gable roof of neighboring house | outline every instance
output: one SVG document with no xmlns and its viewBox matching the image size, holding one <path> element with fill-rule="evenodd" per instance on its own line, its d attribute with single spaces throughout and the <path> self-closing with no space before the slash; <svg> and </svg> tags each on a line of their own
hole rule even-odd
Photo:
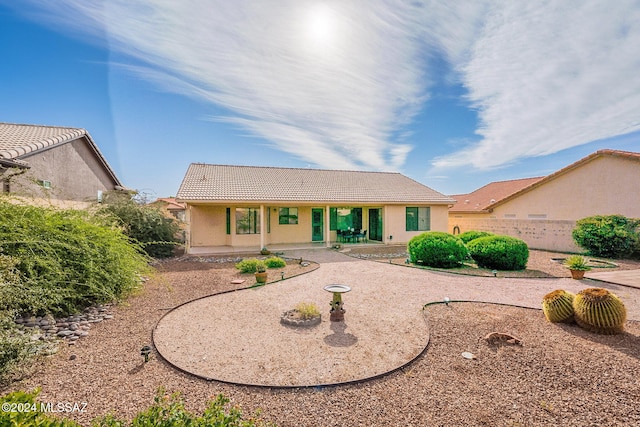
<svg viewBox="0 0 640 427">
<path fill-rule="evenodd" d="M 116 186 L 123 186 L 89 134 L 85 129 L 50 126 L 4 123 L 0 122 L 0 166 L 29 168 L 28 157 L 39 152 L 79 139 L 84 138 L 88 145 L 113 181 Z"/>
<path fill-rule="evenodd" d="M 171 197 L 167 197 L 169 198 L 159 198 L 154 202 L 152 203 L 164 203 L 164 207 L 168 210 L 185 210 L 185 207 L 183 203 L 177 202 L 175 198 Z"/>
<path fill-rule="evenodd" d="M 473 192 L 466 195 L 458 195 L 452 196 L 458 202 L 448 211 L 452 213 L 486 213 L 491 212 L 493 208 L 545 184 L 590 162 L 598 158 L 605 156 L 619 157 L 637 161 L 640 161 L 640 153 L 608 149 L 601 149 L 545 177 L 529 178 L 516 180 L 496 182 L 491 183 Z M 465 208 L 465 200 L 469 201 Z"/>
<path fill-rule="evenodd" d="M 451 204 L 454 200 L 399 173 L 375 172 L 268 167 L 217 165 L 194 163 L 189 166 L 176 197 L 180 200 L 189 201 L 318 202 L 339 203 L 410 203 Z"/>
<path fill-rule="evenodd" d="M 456 195 L 450 196 L 457 201 L 448 211 L 452 213 L 487 213 L 490 207 L 496 203 L 529 186 L 543 179 L 545 177 L 536 177 L 532 178 L 528 178 L 495 182 L 490 183 L 468 194 Z"/>
</svg>

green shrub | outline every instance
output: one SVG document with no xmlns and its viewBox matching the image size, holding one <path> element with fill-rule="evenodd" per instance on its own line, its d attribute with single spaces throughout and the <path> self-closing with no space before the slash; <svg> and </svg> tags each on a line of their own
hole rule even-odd
<svg viewBox="0 0 640 427">
<path fill-rule="evenodd" d="M 108 415 L 94 419 L 91 425 L 95 427 L 150 427 L 161 426 L 165 427 L 204 426 L 231 427 L 257 427 L 269 425 L 257 416 L 245 419 L 239 407 L 229 407 L 229 399 L 221 394 L 209 403 L 202 415 L 193 414 L 185 409 L 184 402 L 177 392 L 168 397 L 162 388 L 157 391 L 153 405 L 146 410 L 138 413 L 130 423 L 113 415 Z M 44 407 L 36 400 L 39 388 L 30 393 L 20 392 L 13 392 L 0 398 L 0 403 L 7 404 L 20 404 L 23 409 L 27 404 L 30 411 L 0 411 L 0 426 L 80 427 L 75 421 L 59 419 L 39 410 Z"/>
<path fill-rule="evenodd" d="M 261 268 L 264 272 L 266 268 L 266 264 L 262 261 L 254 258 L 250 259 L 245 259 L 239 262 L 235 266 L 235 268 L 240 270 L 241 273 L 255 273 Z"/>
<path fill-rule="evenodd" d="M 140 286 L 140 274 L 150 272 L 147 259 L 111 221 L 99 215 L 92 215 L 86 211 L 66 210 L 13 204 L 0 197 L 0 243 L 3 254 L 12 259 L 4 259 L 4 274 L 17 274 L 19 279 L 0 287 L 0 307 L 22 313 L 41 314 L 50 313 L 58 315 L 71 313 L 91 304 L 109 302 L 119 299 Z"/>
<path fill-rule="evenodd" d="M 577 221 L 576 226 L 572 232 L 573 238 L 577 244 L 587 250 L 590 255 L 611 258 L 617 258 L 631 255 L 639 247 L 640 233 L 638 229 L 640 225 L 640 220 L 636 219 L 630 219 L 620 215 L 616 215 L 602 216 L 598 215 L 584 218 Z"/>
<path fill-rule="evenodd" d="M 27 393 L 19 391 L 13 392 L 5 396 L 0 397 L 0 402 L 3 406 L 10 405 L 4 410 L 0 411 L 0 426 L 28 426 L 51 427 L 79 427 L 81 425 L 71 420 L 59 419 L 40 411 L 42 407 L 40 403 L 35 400 L 39 392 L 38 388 L 31 393 Z M 18 404 L 22 410 L 18 411 Z M 15 411 L 10 409 L 16 409 Z"/>
<path fill-rule="evenodd" d="M 493 236 L 494 234 L 489 232 L 483 231 L 467 231 L 457 236 L 466 244 L 471 241 L 481 237 Z"/>
<path fill-rule="evenodd" d="M 175 247 L 178 241 L 176 237 L 179 227 L 175 219 L 164 216 L 158 207 L 140 204 L 130 198 L 111 194 L 105 198 L 105 203 L 98 211 L 116 217 L 119 225 L 123 227 L 125 234 L 139 243 L 141 248 L 150 256 L 157 258 L 164 258 L 173 256 Z"/>
<path fill-rule="evenodd" d="M 29 335 L 25 335 L 19 334 L 17 326 L 13 320 L 14 316 L 10 312 L 0 311 L 0 384 L 10 383 L 15 373 L 27 365 L 33 355 L 33 346 L 31 341 Z"/>
<path fill-rule="evenodd" d="M 274 256 L 273 257 L 267 258 L 264 262 L 268 269 L 269 268 L 282 268 L 286 266 L 286 262 L 282 258 Z"/>
<path fill-rule="evenodd" d="M 451 268 L 459 266 L 467 256 L 467 250 L 463 242 L 455 236 L 449 233 L 432 231 L 433 232 L 426 232 L 412 238 L 408 244 L 408 250 L 411 262 L 439 268 Z"/>
<path fill-rule="evenodd" d="M 521 270 L 526 268 L 529 252 L 527 244 L 523 240 L 508 236 L 497 235 L 493 236 L 482 237 L 471 241 L 467 245 L 471 257 L 475 260 L 479 267 L 500 270 Z"/>
</svg>

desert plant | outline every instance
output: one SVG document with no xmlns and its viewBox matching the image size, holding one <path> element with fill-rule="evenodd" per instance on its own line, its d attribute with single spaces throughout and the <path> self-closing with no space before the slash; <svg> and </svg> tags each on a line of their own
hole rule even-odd
<svg viewBox="0 0 640 427">
<path fill-rule="evenodd" d="M 240 270 L 241 273 L 255 273 L 262 269 L 262 272 L 266 271 L 266 267 L 263 261 L 253 258 L 248 259 L 244 259 L 236 264 L 235 268 Z"/>
<path fill-rule="evenodd" d="M 274 256 L 264 260 L 265 265 L 269 268 L 282 268 L 286 266 L 286 262 L 282 258 Z"/>
<path fill-rule="evenodd" d="M 112 301 L 121 298 L 141 285 L 140 274 L 149 273 L 148 260 L 119 228 L 115 227 L 112 220 L 85 211 L 65 210 L 15 204 L 0 197 L 0 242 L 3 254 L 10 257 L 20 279 L 0 288 L 0 306 L 20 312 L 36 314 L 67 314 L 92 304 Z"/>
<path fill-rule="evenodd" d="M 562 322 L 565 323 L 572 323 L 574 320 L 574 314 L 573 303 L 575 296 L 574 294 L 563 290 L 556 290 L 543 296 L 542 305 L 543 313 L 548 321 L 554 323 Z"/>
<path fill-rule="evenodd" d="M 45 406 L 35 400 L 39 393 L 40 389 L 36 389 L 32 392 L 28 393 L 20 391 L 16 391 L 4 396 L 0 397 L 0 403 L 3 409 L 0 413 L 0 425 L 5 426 L 28 426 L 51 427 L 80 427 L 80 424 L 71 420 L 55 418 L 42 410 Z M 15 406 L 16 410 L 10 410 Z"/>
<path fill-rule="evenodd" d="M 638 229 L 640 225 L 640 220 L 627 218 L 621 215 L 617 215 L 601 216 L 600 215 L 583 218 L 577 221 L 574 229 L 572 235 L 576 243 L 587 250 L 591 255 L 612 258 L 628 256 L 639 247 L 640 234 Z"/>
<path fill-rule="evenodd" d="M 483 237 L 491 236 L 495 235 L 492 233 L 484 231 L 468 231 L 463 233 L 462 233 L 457 236 L 459 238 L 466 244 L 475 239 Z"/>
<path fill-rule="evenodd" d="M 179 227 L 175 219 L 164 216 L 158 207 L 140 204 L 127 195 L 111 195 L 105 198 L 105 202 L 98 212 L 107 214 L 115 218 L 126 234 L 140 244 L 141 248 L 150 256 L 157 258 L 164 258 L 172 256 L 178 241 L 176 237 Z"/>
<path fill-rule="evenodd" d="M 592 269 L 588 265 L 588 260 L 580 255 L 573 255 L 566 259 L 563 264 L 566 267 L 571 270 L 584 271 L 588 271 Z"/>
<path fill-rule="evenodd" d="M 522 240 L 509 236 L 495 235 L 475 239 L 469 242 L 467 246 L 471 257 L 475 260 L 479 267 L 500 270 L 521 270 L 526 268 L 529 252 L 527 244 Z"/>
<path fill-rule="evenodd" d="M 575 319 L 578 324 L 585 329 L 600 334 L 613 334 L 622 333 L 626 319 L 626 309 L 623 303 L 616 295 L 605 289 L 601 288 L 589 288 L 581 291 L 575 296 L 573 305 L 575 314 Z"/>
<path fill-rule="evenodd" d="M 304 320 L 319 316 L 320 314 L 318 307 L 314 303 L 300 302 L 295 306 L 295 310 L 299 312 L 302 319 Z"/>
<path fill-rule="evenodd" d="M 467 257 L 467 250 L 463 242 L 457 237 L 449 233 L 432 231 L 423 233 L 412 238 L 408 244 L 408 250 L 411 262 L 439 268 L 451 268 L 459 266 Z"/>
<path fill-rule="evenodd" d="M 266 246 L 262 248 L 260 252 L 262 256 L 263 255 L 270 255 L 271 253 L 271 252 Z"/>
<path fill-rule="evenodd" d="M 258 263 L 256 263 L 256 272 L 258 273 L 262 273 L 266 272 L 267 267 L 263 261 L 258 261 Z"/>
</svg>

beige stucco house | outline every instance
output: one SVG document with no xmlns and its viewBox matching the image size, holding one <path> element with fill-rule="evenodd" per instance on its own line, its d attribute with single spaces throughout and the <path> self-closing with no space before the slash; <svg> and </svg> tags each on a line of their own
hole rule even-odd
<svg viewBox="0 0 640 427">
<path fill-rule="evenodd" d="M 428 230 L 446 231 L 448 208 L 454 200 L 399 173 L 365 172 L 266 167 L 211 165 L 190 164 L 177 195 L 177 201 L 186 203 L 186 219 L 188 224 L 187 253 L 202 253 L 214 250 L 237 250 L 256 249 L 276 245 L 317 243 L 328 246 L 340 241 L 347 230 L 360 241 L 386 243 L 406 243 L 414 236 Z"/>
<path fill-rule="evenodd" d="M 2 192 L 18 196 L 26 197 L 36 202 L 66 207 L 83 207 L 101 198 L 104 192 L 125 189 L 87 131 L 83 129 L 48 126 L 0 123 L 0 179 Z"/>
<path fill-rule="evenodd" d="M 524 240 L 533 248 L 571 252 L 581 251 L 573 241 L 571 234 L 577 220 L 589 216 L 618 214 L 633 218 L 640 218 L 640 194 L 638 184 L 640 180 L 640 153 L 603 149 L 545 177 L 541 177 L 491 183 L 469 194 L 451 196 L 457 201 L 449 210 L 449 232 L 457 233 L 472 230 L 482 230 L 519 237 Z"/>
</svg>

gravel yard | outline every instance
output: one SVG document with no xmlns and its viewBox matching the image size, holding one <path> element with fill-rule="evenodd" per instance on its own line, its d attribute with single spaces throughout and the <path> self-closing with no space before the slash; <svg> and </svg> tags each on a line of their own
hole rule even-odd
<svg viewBox="0 0 640 427">
<path fill-rule="evenodd" d="M 68 414 L 86 425 L 94 417 L 113 411 L 128 417 L 149 406 L 158 387 L 182 392 L 188 409 L 202 411 L 209 400 L 222 392 L 247 415 L 259 410 L 263 419 L 281 426 L 405 426 L 444 425 L 538 426 L 557 425 L 640 426 L 640 388 L 637 381 L 640 363 L 640 289 L 614 288 L 630 308 L 625 334 L 613 336 L 594 335 L 574 326 L 548 324 L 540 310 L 485 304 L 460 303 L 430 306 L 427 310 L 429 347 L 425 353 L 409 366 L 379 379 L 345 386 L 284 389 L 238 386 L 200 379 L 176 370 L 153 353 L 149 363 L 143 364 L 139 348 L 151 342 L 151 334 L 159 319 L 170 309 L 193 299 L 252 284 L 253 276 L 239 274 L 230 263 L 182 259 L 159 264 L 159 274 L 146 283 L 144 290 L 113 310 L 114 318 L 96 325 L 89 335 L 36 365 L 34 374 L 2 391 L 42 389 L 39 399 L 44 402 L 87 402 L 87 412 Z M 487 300 L 529 302 L 535 307 L 548 287 L 597 286 L 597 282 L 562 279 L 513 279 L 477 278 L 391 266 L 352 259 L 348 262 L 323 264 L 310 275 L 292 279 L 320 277 L 359 269 L 377 277 L 380 271 L 390 271 L 391 279 L 416 274 L 424 275 L 424 281 L 439 284 L 432 292 L 437 296 L 441 290 L 454 298 L 468 296 Z M 529 268 L 564 277 L 566 270 L 551 263 L 549 253 L 532 251 Z M 522 345 L 488 343 L 482 338 L 494 331 L 510 333 L 522 340 Z M 304 267 L 293 261 L 283 271 L 286 277 L 317 268 L 315 264 Z M 638 263 L 626 262 L 618 268 L 638 268 Z M 462 357 L 462 352 L 472 352 L 476 358 L 469 360 Z M 247 279 L 243 284 L 232 284 L 233 279 Z M 279 270 L 270 277 L 281 277 Z"/>
</svg>

